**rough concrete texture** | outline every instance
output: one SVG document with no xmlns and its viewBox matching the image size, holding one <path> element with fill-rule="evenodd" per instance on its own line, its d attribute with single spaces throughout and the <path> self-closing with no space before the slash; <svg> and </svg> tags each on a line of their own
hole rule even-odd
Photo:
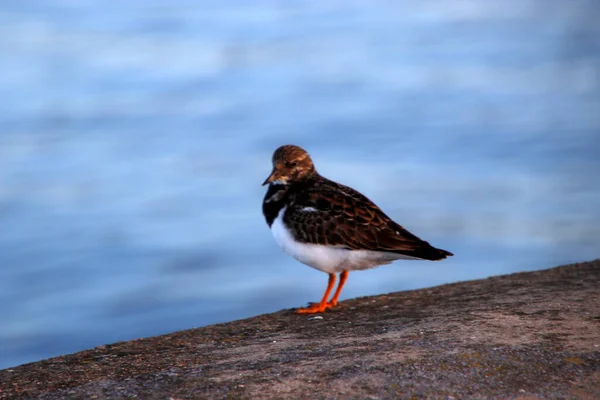
<svg viewBox="0 0 600 400">
<path fill-rule="evenodd" d="M 287 310 L 237 321 L 155 337 L 114 344 L 0 371 L 0 398 L 83 399 L 97 398 L 104 399 L 264 398 L 359 399 L 414 398 L 493 398 L 510 399 L 565 398 L 600 399 L 600 260 L 541 271 L 522 273 L 411 291 L 344 301 L 337 309 L 322 314 L 323 319 L 312 319 Z"/>
</svg>

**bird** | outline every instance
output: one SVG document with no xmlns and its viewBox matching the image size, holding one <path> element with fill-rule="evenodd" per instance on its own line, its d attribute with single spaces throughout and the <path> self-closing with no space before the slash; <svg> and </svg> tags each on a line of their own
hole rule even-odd
<svg viewBox="0 0 600 400">
<path fill-rule="evenodd" d="M 364 270 L 387 264 L 400 259 L 412 259 L 438 261 L 454 255 L 450 252 L 434 247 L 410 232 L 387 216 L 377 205 L 359 191 L 326 178 L 320 175 L 307 151 L 297 145 L 282 145 L 275 150 L 272 157 L 272 171 L 261 186 L 269 185 L 264 197 L 262 207 L 263 214 L 277 244 L 297 261 L 328 274 L 328 283 L 321 301 L 310 303 L 308 307 L 302 307 L 295 310 L 299 314 L 321 313 L 338 305 L 338 299 L 351 271 Z M 328 299 L 336 283 L 336 274 L 339 274 L 339 282 L 333 296 Z"/>
</svg>

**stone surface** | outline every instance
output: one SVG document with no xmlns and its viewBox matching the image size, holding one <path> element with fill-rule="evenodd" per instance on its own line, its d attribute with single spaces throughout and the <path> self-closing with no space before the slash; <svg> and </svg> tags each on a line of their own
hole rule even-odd
<svg viewBox="0 0 600 400">
<path fill-rule="evenodd" d="M 297 315 L 291 310 L 155 337 L 114 344 L 0 371 L 0 398 L 82 399 L 99 398 L 118 399 L 135 398 L 152 399 L 217 398 L 354 398 L 369 399 L 404 398 L 511 398 L 515 399 L 564 398 L 599 399 L 600 392 L 600 260 L 539 271 L 523 273 L 345 301 L 335 310 L 321 314 L 323 320 Z"/>
</svg>

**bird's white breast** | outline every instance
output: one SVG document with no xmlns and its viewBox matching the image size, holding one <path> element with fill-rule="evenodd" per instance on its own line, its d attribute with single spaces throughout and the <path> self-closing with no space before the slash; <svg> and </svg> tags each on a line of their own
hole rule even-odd
<svg viewBox="0 0 600 400">
<path fill-rule="evenodd" d="M 310 244 L 302 243 L 295 240 L 292 234 L 282 221 L 287 207 L 282 208 L 271 226 L 271 230 L 277 244 L 287 253 L 299 261 L 309 266 L 327 273 L 335 273 L 347 270 L 357 270 L 371 268 L 379 265 L 386 264 L 398 259 L 405 258 L 412 258 L 393 253 L 364 250 L 350 250 L 342 248 L 322 245 Z"/>
</svg>

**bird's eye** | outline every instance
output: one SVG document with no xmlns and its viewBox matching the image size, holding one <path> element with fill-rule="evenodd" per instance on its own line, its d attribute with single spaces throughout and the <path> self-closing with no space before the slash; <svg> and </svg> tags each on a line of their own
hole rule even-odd
<svg viewBox="0 0 600 400">
<path fill-rule="evenodd" d="M 291 167 L 296 167 L 298 163 L 296 162 L 298 161 L 294 161 L 290 163 Z"/>
</svg>

